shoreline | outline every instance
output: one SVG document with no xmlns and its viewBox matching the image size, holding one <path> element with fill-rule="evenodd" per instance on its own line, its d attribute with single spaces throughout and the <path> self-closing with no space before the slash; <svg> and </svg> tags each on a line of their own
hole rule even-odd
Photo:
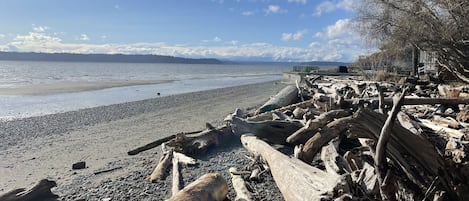
<svg viewBox="0 0 469 201">
<path fill-rule="evenodd" d="M 11 87 L 0 87 L 0 95 L 11 96 L 36 96 L 57 94 L 64 93 L 69 93 L 89 91 L 105 89 L 119 87 L 134 86 L 145 85 L 160 84 L 173 82 L 175 80 L 112 80 L 108 81 L 81 81 L 83 82 L 76 81 L 66 82 L 48 83 L 28 85 L 23 85 Z"/>
<path fill-rule="evenodd" d="M 237 108 L 255 108 L 261 105 L 286 85 L 271 81 L 262 83 L 223 88 L 198 92 L 194 92 L 106 106 L 102 106 L 55 114 L 0 122 L 0 157 L 4 160 L 0 160 L 0 194 L 15 188 L 29 187 L 41 179 L 48 178 L 56 180 L 58 184 L 56 191 L 62 196 L 68 195 L 102 185 L 102 181 L 109 179 L 116 179 L 136 171 L 140 174 L 144 174 L 154 168 L 151 164 L 159 159 L 160 149 L 155 149 L 144 152 L 136 156 L 127 156 L 127 151 L 157 139 L 180 132 L 193 131 L 203 129 L 206 121 L 216 126 L 223 124 L 223 117 L 231 113 Z M 111 173 L 95 176 L 92 172 L 116 165 L 123 167 Z M 88 164 L 86 169 L 76 171 L 71 169 L 71 164 L 84 160 Z M 145 181 L 135 181 L 147 185 Z"/>
</svg>

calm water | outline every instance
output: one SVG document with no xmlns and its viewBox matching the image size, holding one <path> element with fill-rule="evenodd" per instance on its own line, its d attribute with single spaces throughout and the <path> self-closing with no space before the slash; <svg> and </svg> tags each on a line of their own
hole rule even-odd
<svg viewBox="0 0 469 201">
<path fill-rule="evenodd" d="M 259 65 L 217 65 L 195 64 L 152 64 L 130 63 L 90 63 L 68 62 L 32 62 L 0 61 L 0 87 L 12 87 L 20 85 L 49 84 L 58 84 L 66 82 L 124 80 L 172 80 L 172 82 L 161 84 L 110 88 L 101 90 L 38 96 L 0 96 L 0 119 L 10 119 L 49 114 L 105 105 L 134 101 L 157 97 L 157 91 L 163 96 L 248 84 L 281 79 L 281 73 L 290 70 L 291 66 Z"/>
</svg>

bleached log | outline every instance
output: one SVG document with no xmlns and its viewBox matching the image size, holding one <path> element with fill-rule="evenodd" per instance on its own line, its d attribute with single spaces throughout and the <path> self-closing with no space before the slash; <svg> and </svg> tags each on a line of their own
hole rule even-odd
<svg viewBox="0 0 469 201">
<path fill-rule="evenodd" d="M 450 117 L 446 117 L 444 118 L 440 116 L 436 115 L 434 115 L 432 121 L 442 126 L 445 126 L 454 129 L 460 129 L 458 128 L 462 127 L 460 123 L 454 119 Z"/>
<path fill-rule="evenodd" d="M 220 174 L 216 173 L 210 173 L 202 176 L 195 181 L 191 183 L 167 200 L 168 201 L 199 201 L 203 200 L 210 201 L 222 201 L 225 199 L 228 192 L 228 185 L 226 181 Z"/>
<path fill-rule="evenodd" d="M 173 156 L 173 152 L 172 150 L 167 153 L 163 155 L 159 162 L 152 173 L 149 177 L 147 177 L 148 180 L 153 183 L 154 182 L 165 179 L 165 178 L 167 175 L 166 173 L 169 166 L 171 165 Z"/>
<path fill-rule="evenodd" d="M 246 135 L 241 136 L 241 141 L 244 147 L 250 152 L 256 155 L 261 155 L 262 157 L 268 164 L 273 177 L 283 196 L 287 201 L 306 200 L 320 200 L 325 195 L 333 191 L 341 177 L 335 174 L 329 174 L 321 170 L 307 164 L 295 158 L 291 158 L 271 147 L 270 145 L 254 136 Z"/>
<path fill-rule="evenodd" d="M 305 143 L 313 134 L 317 132 L 318 129 L 324 126 L 331 121 L 336 118 L 340 118 L 342 117 L 349 116 L 353 113 L 349 110 L 331 110 L 333 111 L 326 112 L 321 114 L 321 115 L 314 119 L 307 122 L 305 126 L 299 129 L 287 138 L 286 141 L 291 144 Z"/>
<path fill-rule="evenodd" d="M 305 143 L 302 149 L 300 156 L 301 156 L 301 160 L 307 163 L 311 163 L 314 157 L 319 151 L 323 146 L 336 137 L 337 137 L 348 128 L 349 124 L 353 121 L 351 116 L 349 117 L 344 117 L 336 120 L 329 123 L 325 126 Z"/>
<path fill-rule="evenodd" d="M 237 170 L 235 167 L 233 167 L 229 169 L 230 174 L 232 178 L 232 184 L 234 189 L 236 193 L 236 197 L 235 197 L 234 201 L 249 201 L 254 200 L 250 192 L 247 188 L 245 184 L 244 179 L 239 175 L 233 173 L 238 171 Z"/>
<path fill-rule="evenodd" d="M 242 119 L 237 117 L 233 117 L 233 119 L 231 123 L 231 127 L 235 135 L 241 135 L 247 133 L 252 133 L 260 138 L 265 139 L 270 142 L 278 144 L 286 144 L 286 138 L 303 126 L 300 122 L 284 121 L 263 121 L 255 122 L 247 120 Z"/>
<path fill-rule="evenodd" d="M 437 133 L 441 135 L 446 135 L 450 137 L 458 139 L 462 139 L 465 135 L 465 134 L 458 130 L 435 124 L 434 122 L 424 119 L 419 119 L 419 120 L 421 123 L 421 125 L 429 128 L 435 131 L 435 133 Z"/>
<path fill-rule="evenodd" d="M 270 111 L 255 115 L 255 116 L 250 117 L 246 118 L 250 121 L 260 121 L 271 120 L 272 114 L 272 113 L 277 112 L 283 112 L 289 110 L 294 110 L 294 109 L 299 107 L 300 108 L 307 109 L 307 108 L 311 110 L 310 107 L 314 104 L 314 100 L 310 99 L 312 100 L 307 100 L 303 102 L 293 104 L 286 106 Z"/>
<path fill-rule="evenodd" d="M 173 147 L 176 152 L 192 155 L 196 155 L 205 153 L 208 148 L 212 146 L 217 146 L 231 135 L 232 135 L 231 130 L 229 127 L 224 126 L 216 128 L 207 123 L 207 129 L 201 132 L 196 134 L 188 135 L 181 133 L 177 134 L 175 138 L 167 143 L 167 145 Z"/>
<path fill-rule="evenodd" d="M 403 112 L 399 112 L 397 116 L 397 118 L 402 127 L 406 128 L 408 130 L 417 135 L 422 135 L 422 130 L 418 123 L 412 120 L 407 114 Z"/>
<path fill-rule="evenodd" d="M 51 188 L 56 187 L 57 185 L 55 181 L 44 179 L 42 179 L 34 186 L 29 190 L 26 191 L 24 188 L 15 189 L 8 192 L 2 195 L 0 195 L 0 200 L 3 201 L 23 201 L 44 200 L 54 200 L 60 197 L 56 195 L 51 192 Z"/>
<path fill-rule="evenodd" d="M 287 86 L 274 96 L 272 97 L 263 105 L 256 111 L 256 114 L 258 114 L 273 110 L 279 108 L 292 104 L 298 101 L 298 89 L 297 87 L 293 85 L 288 85 L 290 86 Z"/>
<path fill-rule="evenodd" d="M 173 155 L 174 158 L 178 158 L 177 159 L 180 164 L 189 165 L 196 165 L 198 164 L 197 160 L 184 154 L 176 152 L 174 152 Z"/>
<path fill-rule="evenodd" d="M 179 192 L 180 188 L 180 177 L 179 166 L 179 162 L 177 157 L 173 157 L 172 162 L 172 194 L 173 196 Z"/>
</svg>

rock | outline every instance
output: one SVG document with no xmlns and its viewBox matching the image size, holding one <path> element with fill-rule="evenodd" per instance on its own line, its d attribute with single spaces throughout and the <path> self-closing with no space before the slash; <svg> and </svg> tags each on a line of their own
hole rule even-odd
<svg viewBox="0 0 469 201">
<path fill-rule="evenodd" d="M 86 162 L 82 161 L 75 163 L 72 165 L 72 169 L 74 170 L 87 168 L 86 167 Z"/>
</svg>

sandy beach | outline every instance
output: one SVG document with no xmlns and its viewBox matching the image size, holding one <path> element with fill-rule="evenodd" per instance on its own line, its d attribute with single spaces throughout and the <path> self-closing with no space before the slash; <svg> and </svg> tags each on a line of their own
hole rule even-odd
<svg viewBox="0 0 469 201">
<path fill-rule="evenodd" d="M 224 117 L 238 108 L 254 108 L 259 106 L 285 86 L 276 82 L 263 83 L 197 92 L 87 109 L 63 113 L 4 122 L 0 122 L 0 158 L 0 194 L 15 188 L 30 187 L 40 179 L 49 178 L 57 181 L 58 187 L 52 191 L 61 196 L 60 200 L 75 200 L 79 199 L 98 200 L 105 198 L 115 198 L 112 200 L 159 200 L 166 198 L 167 194 L 164 183 L 153 186 L 144 180 L 143 176 L 149 174 L 160 157 L 160 149 L 156 148 L 134 156 L 127 156 L 127 151 L 160 138 L 183 131 L 194 131 L 202 129 L 207 121 L 215 125 L 221 125 Z M 237 162 L 228 160 L 222 155 L 206 161 L 218 160 L 218 166 L 206 169 L 212 171 L 228 169 L 228 163 Z M 86 161 L 87 168 L 82 170 L 71 170 L 72 164 L 79 161 Z M 96 171 L 119 166 L 120 169 L 104 174 L 94 175 Z M 194 179 L 198 175 L 186 176 L 190 179 Z M 229 149 L 221 153 L 230 153 L 233 151 Z"/>
</svg>

